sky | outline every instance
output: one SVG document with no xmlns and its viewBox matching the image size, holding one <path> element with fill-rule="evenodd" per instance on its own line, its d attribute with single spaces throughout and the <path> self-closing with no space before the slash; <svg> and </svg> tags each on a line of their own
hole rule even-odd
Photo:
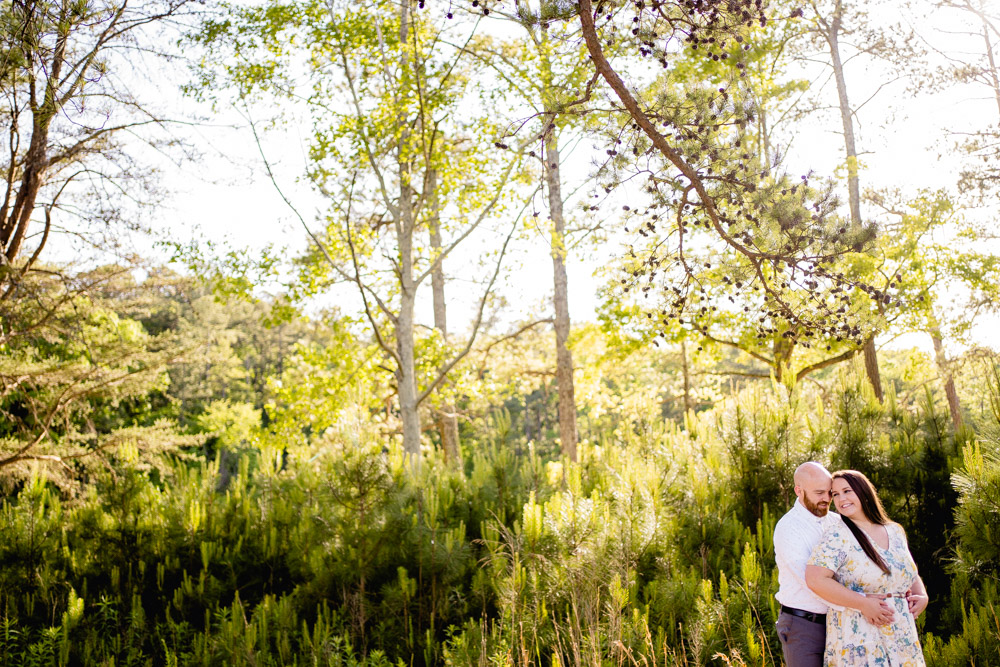
<svg viewBox="0 0 1000 667">
<path fill-rule="evenodd" d="M 307 120 L 291 118 L 278 127 L 263 134 L 260 150 L 246 121 L 248 110 L 222 106 L 214 111 L 178 94 L 169 98 L 180 116 L 201 118 L 198 122 L 177 130 L 202 152 L 198 161 L 181 163 L 161 161 L 162 187 L 168 193 L 157 215 L 157 225 L 165 236 L 180 242 L 210 240 L 222 247 L 249 248 L 252 253 L 272 244 L 291 255 L 306 248 L 307 236 L 297 216 L 283 200 L 263 169 L 260 151 L 267 156 L 279 186 L 310 225 L 324 204 L 301 178 L 306 166 Z M 879 91 L 856 115 L 860 149 L 864 152 L 862 182 L 873 187 L 897 187 L 910 192 L 920 188 L 953 187 L 960 160 L 944 128 L 977 127 L 998 119 L 996 103 L 985 90 L 961 85 L 936 92 L 912 91 L 912 81 L 901 80 L 879 89 L 880 83 L 893 75 L 859 59 L 847 67 L 848 84 L 852 100 L 863 100 Z M 552 286 L 548 241 L 540 234 L 523 241 L 508 260 L 502 288 L 510 309 L 500 319 L 507 322 L 546 314 Z M 786 167 L 792 172 L 832 175 L 844 158 L 838 117 L 830 113 L 819 113 L 796 125 L 794 136 L 790 134 Z M 591 321 L 596 317 L 597 293 L 604 279 L 598 272 L 620 248 L 615 242 L 574 256 L 568 264 L 571 314 L 574 321 Z M 960 14 L 934 15 L 933 26 L 920 17 L 911 18 L 933 46 L 956 54 L 966 46 Z M 448 268 L 460 287 L 449 292 L 454 322 L 469 319 L 479 291 L 462 279 L 475 272 L 475 266 L 451 264 Z M 995 318 L 982 322 L 974 334 L 979 343 L 1000 340 L 1000 323 Z M 588 142 L 583 142 L 578 153 L 566 161 L 584 172 L 591 161 Z M 892 347 L 930 347 L 926 336 L 912 335 L 891 342 Z M 353 293 L 335 289 L 327 301 L 352 309 Z M 184 80 L 186 74 L 175 70 L 172 80 L 158 78 L 154 84 L 159 92 Z M 800 73 L 809 79 L 824 80 L 820 70 L 806 64 Z M 427 324 L 431 320 L 428 291 L 418 314 Z M 832 82 L 820 91 L 824 99 L 834 103 Z M 144 252 L 154 251 L 145 239 L 136 240 Z M 248 109 L 254 117 L 266 116 L 268 109 Z M 488 235 L 476 243 L 496 243 Z"/>
</svg>

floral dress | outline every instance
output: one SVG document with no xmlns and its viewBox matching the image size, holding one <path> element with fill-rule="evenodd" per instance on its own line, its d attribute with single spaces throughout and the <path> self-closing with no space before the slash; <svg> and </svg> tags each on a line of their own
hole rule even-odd
<svg viewBox="0 0 1000 667">
<path fill-rule="evenodd" d="M 885 600 L 895 612 L 892 624 L 880 627 L 870 624 L 859 611 L 848 608 L 837 610 L 831 607 L 827 615 L 825 667 L 867 666 L 880 667 L 923 667 L 925 662 L 920 645 L 913 615 L 909 611 L 905 597 L 892 597 Z M 916 566 L 909 551 L 904 531 L 897 523 L 886 524 L 889 540 L 888 549 L 883 549 L 872 540 L 873 545 L 888 565 L 891 574 L 886 575 L 865 553 L 847 526 L 839 522 L 825 532 L 820 542 L 813 551 L 808 563 L 834 571 L 834 578 L 848 589 L 865 594 L 883 594 L 906 592 L 917 576 Z"/>
</svg>

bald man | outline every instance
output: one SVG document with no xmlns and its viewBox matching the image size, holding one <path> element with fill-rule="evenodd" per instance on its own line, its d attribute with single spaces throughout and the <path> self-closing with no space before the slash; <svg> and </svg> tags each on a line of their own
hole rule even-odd
<svg viewBox="0 0 1000 667">
<path fill-rule="evenodd" d="M 806 462 L 799 466 L 794 473 L 794 489 L 797 499 L 794 505 L 777 523 L 773 538 L 779 577 L 779 589 L 775 596 L 782 607 L 776 625 L 787 667 L 822 667 L 825 644 L 827 603 L 808 588 L 805 581 L 806 563 L 826 528 L 840 519 L 839 515 L 829 512 L 832 481 L 830 473 L 821 465 L 815 462 Z"/>
</svg>

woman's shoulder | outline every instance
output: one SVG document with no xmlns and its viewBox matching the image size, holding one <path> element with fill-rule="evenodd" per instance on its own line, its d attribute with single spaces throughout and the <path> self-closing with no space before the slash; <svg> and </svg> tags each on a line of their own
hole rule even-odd
<svg viewBox="0 0 1000 667">
<path fill-rule="evenodd" d="M 886 525 L 887 531 L 894 533 L 906 540 L 906 534 L 905 530 L 901 524 L 892 521 L 888 521 Z"/>
<path fill-rule="evenodd" d="M 847 528 L 842 517 L 837 513 L 830 511 L 826 516 L 824 520 L 824 532 L 828 532 L 832 530 L 842 530 Z"/>
<path fill-rule="evenodd" d="M 824 527 L 821 541 L 834 542 L 843 540 L 849 534 L 849 530 L 839 515 L 834 514 L 832 518 L 827 521 Z"/>
</svg>

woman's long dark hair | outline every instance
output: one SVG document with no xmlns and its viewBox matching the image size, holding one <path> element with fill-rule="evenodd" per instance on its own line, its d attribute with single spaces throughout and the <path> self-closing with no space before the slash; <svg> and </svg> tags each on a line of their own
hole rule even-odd
<svg viewBox="0 0 1000 667">
<path fill-rule="evenodd" d="M 862 511 L 866 518 L 874 524 L 883 525 L 890 523 L 873 485 L 863 473 L 852 470 L 841 470 L 832 474 L 833 479 L 844 479 L 849 485 L 857 497 Z M 886 574 L 890 574 L 890 570 L 885 561 L 875 549 L 868 535 L 849 518 L 841 515 L 844 523 L 852 533 L 866 555 Z"/>
</svg>

